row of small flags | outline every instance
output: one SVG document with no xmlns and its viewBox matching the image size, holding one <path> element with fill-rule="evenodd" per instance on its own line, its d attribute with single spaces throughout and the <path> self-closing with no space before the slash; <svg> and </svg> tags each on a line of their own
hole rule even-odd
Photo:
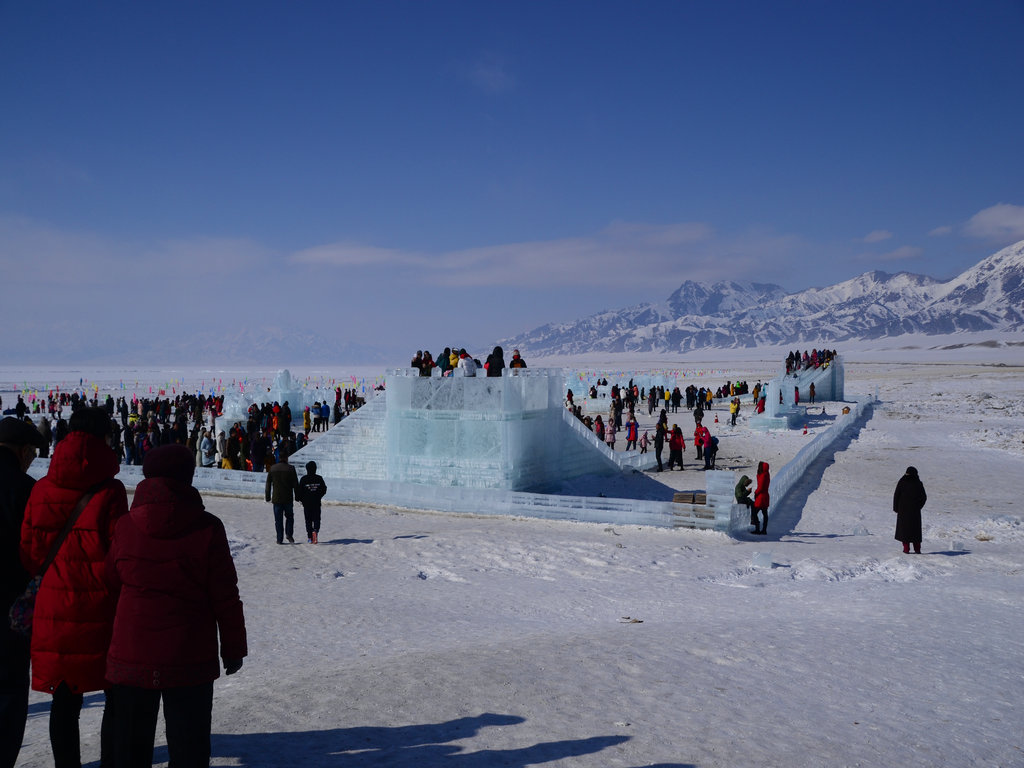
<svg viewBox="0 0 1024 768">
<path fill-rule="evenodd" d="M 673 379 L 697 378 L 711 376 L 715 377 L 728 375 L 732 372 L 725 369 L 694 368 L 696 369 L 653 369 L 631 370 L 580 370 L 575 373 L 579 381 L 590 381 L 596 379 L 606 379 L 611 383 L 626 383 L 630 379 L 659 377 Z"/>
<path fill-rule="evenodd" d="M 266 392 L 273 383 L 273 378 L 264 377 L 256 379 L 230 379 L 226 385 L 223 378 L 202 379 L 198 387 L 189 388 L 184 379 L 169 380 L 162 386 L 150 384 L 141 387 L 137 379 L 133 386 L 121 379 L 116 387 L 105 387 L 103 391 L 131 393 L 134 400 L 140 392 L 161 397 L 174 396 L 180 393 L 197 393 L 218 396 L 236 388 L 242 395 L 251 388 L 255 392 Z M 384 382 L 384 374 L 372 378 L 354 376 L 342 377 L 308 377 L 301 382 L 292 381 L 303 389 L 328 389 L 333 391 L 338 387 L 356 389 L 365 395 L 368 387 L 376 387 Z M 100 385 L 81 379 L 78 387 L 68 388 L 67 382 L 44 387 L 32 386 L 24 381 L 20 393 L 27 402 L 33 403 L 37 400 L 44 400 L 46 396 L 66 392 L 84 397 L 90 389 L 92 396 L 98 396 Z"/>
</svg>

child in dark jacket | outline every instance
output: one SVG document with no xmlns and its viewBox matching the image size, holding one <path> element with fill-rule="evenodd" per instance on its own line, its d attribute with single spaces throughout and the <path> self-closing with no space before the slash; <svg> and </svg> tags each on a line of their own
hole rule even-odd
<svg viewBox="0 0 1024 768">
<path fill-rule="evenodd" d="M 321 522 L 321 501 L 327 490 L 326 482 L 317 472 L 316 462 L 310 460 L 306 465 L 307 474 L 300 479 L 298 492 L 299 500 L 302 503 L 308 542 L 314 544 L 318 543 L 318 538 Z"/>
</svg>

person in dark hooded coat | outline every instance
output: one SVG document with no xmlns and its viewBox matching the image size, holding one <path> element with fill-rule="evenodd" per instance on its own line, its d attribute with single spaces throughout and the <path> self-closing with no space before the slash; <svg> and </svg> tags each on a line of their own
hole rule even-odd
<svg viewBox="0 0 1024 768">
<path fill-rule="evenodd" d="M 922 528 L 921 511 L 927 500 L 926 492 L 915 467 L 909 466 L 898 482 L 893 496 L 893 510 L 897 515 L 896 529 L 894 538 L 902 543 L 904 553 L 909 553 L 909 545 L 913 543 L 915 553 L 920 554 L 922 538 Z"/>
<path fill-rule="evenodd" d="M 106 580 L 119 596 L 106 665 L 106 677 L 113 685 L 110 695 L 115 702 L 114 729 L 114 766 L 151 765 L 159 707 L 163 701 L 168 754 L 170 765 L 209 765 L 214 680 L 220 676 L 221 659 L 227 675 L 239 670 L 247 653 L 246 630 L 235 570 L 223 522 L 205 510 L 200 493 L 191 485 L 196 462 L 190 450 L 181 445 L 167 445 L 148 452 L 143 464 L 144 479 L 137 487 L 129 514 L 118 520 L 106 564 Z"/>
<path fill-rule="evenodd" d="M 487 377 L 501 377 L 503 370 L 506 366 L 503 355 L 503 349 L 499 346 L 495 346 L 492 352 L 487 359 L 485 365 Z"/>
</svg>

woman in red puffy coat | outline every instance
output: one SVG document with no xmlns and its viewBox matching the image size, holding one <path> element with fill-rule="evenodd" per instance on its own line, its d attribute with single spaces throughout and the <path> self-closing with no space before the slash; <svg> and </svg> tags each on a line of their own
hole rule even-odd
<svg viewBox="0 0 1024 768">
<path fill-rule="evenodd" d="M 81 408 L 71 415 L 68 435 L 57 444 L 47 475 L 36 483 L 29 498 L 21 530 L 21 559 L 28 573 L 38 575 L 50 549 L 81 498 L 90 491 L 94 493 L 78 517 L 45 574 L 36 598 L 31 645 L 32 689 L 53 694 L 48 728 L 56 767 L 81 766 L 79 724 L 84 693 L 106 689 L 105 668 L 116 602 L 104 579 L 105 561 L 116 519 L 128 511 L 125 486 L 113 477 L 120 471 L 117 456 L 110 446 L 111 421 L 104 408 Z M 111 745 L 111 715 L 105 706 L 101 734 L 101 762 L 106 766 Z"/>
<path fill-rule="evenodd" d="M 137 486 L 130 513 L 118 521 L 107 561 L 107 578 L 112 588 L 119 591 L 113 634 L 107 659 L 107 678 L 113 685 L 110 694 L 115 713 L 115 766 L 151 765 L 158 712 L 162 699 L 170 765 L 201 766 L 209 765 L 213 682 L 219 675 L 222 658 L 227 675 L 238 671 L 247 652 L 245 625 L 235 569 L 222 521 L 205 511 L 200 494 L 191 484 L 196 462 L 191 451 L 182 445 L 169 445 L 152 450 L 143 461 L 144 480 Z"/>
<path fill-rule="evenodd" d="M 758 465 L 756 477 L 757 483 L 754 495 L 754 505 L 752 514 L 755 524 L 755 534 L 766 535 L 767 531 L 768 510 L 770 502 L 770 472 L 768 463 L 761 461 Z M 763 523 L 758 524 L 758 513 L 763 513 Z"/>
</svg>

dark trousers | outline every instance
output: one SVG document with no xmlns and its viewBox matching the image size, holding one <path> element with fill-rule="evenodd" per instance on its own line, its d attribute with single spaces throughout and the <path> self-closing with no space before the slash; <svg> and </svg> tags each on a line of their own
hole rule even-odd
<svg viewBox="0 0 1024 768">
<path fill-rule="evenodd" d="M 749 498 L 745 498 L 736 502 L 745 506 L 746 506 L 750 515 L 750 524 L 756 528 L 759 527 L 758 519 L 754 509 L 753 501 Z"/>
<path fill-rule="evenodd" d="M 152 765 L 157 721 L 161 700 L 163 700 L 169 768 L 208 768 L 211 751 L 210 739 L 212 715 L 213 682 L 195 686 L 154 690 L 119 685 L 112 688 L 110 694 L 116 703 L 113 731 L 115 740 L 113 765 L 117 768 L 148 768 Z"/>
<path fill-rule="evenodd" d="M 753 510 L 752 522 L 757 530 L 766 531 L 768 518 L 768 509 L 755 507 Z M 763 517 L 763 523 L 760 522 L 759 512 Z"/>
<path fill-rule="evenodd" d="M 55 768 L 81 768 L 81 751 L 79 721 L 84 699 L 83 694 L 72 691 L 66 683 L 62 682 L 53 693 L 49 721 L 49 732 Z M 113 736 L 113 711 L 115 707 L 105 692 L 105 702 L 101 726 L 101 768 L 109 768 L 113 765 L 112 758 Z"/>
<path fill-rule="evenodd" d="M 677 463 L 680 470 L 684 470 L 683 463 L 682 449 L 670 449 L 670 453 L 668 463 L 668 469 L 670 472 Z"/>
<path fill-rule="evenodd" d="M 294 529 L 293 505 L 273 504 L 273 509 L 275 521 L 276 538 L 278 543 L 283 543 L 284 535 L 289 539 L 293 539 Z"/>
<path fill-rule="evenodd" d="M 307 507 L 304 505 L 303 509 L 307 538 L 311 538 L 313 532 L 319 533 L 321 521 L 321 505 Z"/>
<path fill-rule="evenodd" d="M 28 710 L 30 657 L 28 639 L 11 631 L 4 620 L 4 625 L 0 630 L 0 768 L 13 768 L 22 745 Z"/>
<path fill-rule="evenodd" d="M 662 471 L 663 469 L 662 457 L 663 447 L 663 443 L 659 443 L 658 441 L 655 441 L 655 456 L 657 461 L 658 471 Z"/>
</svg>

